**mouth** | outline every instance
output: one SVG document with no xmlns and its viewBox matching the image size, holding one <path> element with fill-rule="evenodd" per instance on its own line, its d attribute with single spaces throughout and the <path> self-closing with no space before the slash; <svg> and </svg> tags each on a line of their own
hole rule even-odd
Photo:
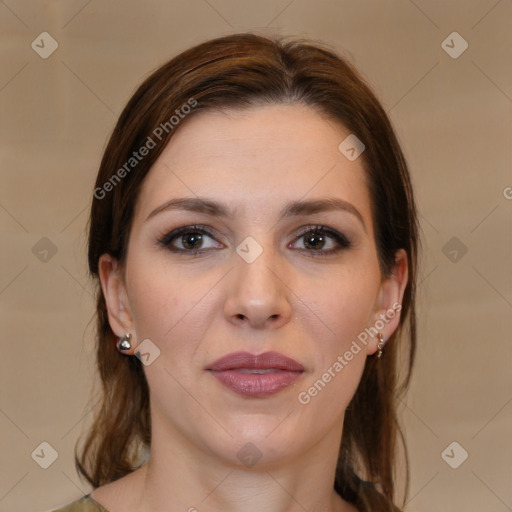
<svg viewBox="0 0 512 512">
<path fill-rule="evenodd" d="M 257 398 L 264 398 L 275 394 L 295 382 L 304 373 L 304 367 L 296 361 L 277 352 L 268 352 L 258 355 L 251 354 L 247 352 L 236 352 L 223 357 L 206 368 L 219 382 L 232 391 L 243 396 Z"/>
<path fill-rule="evenodd" d="M 253 374 L 259 374 L 274 373 L 279 372 L 284 370 L 282 370 L 273 368 L 269 369 L 261 369 L 255 368 L 257 369 L 242 368 L 240 368 L 236 370 L 240 373 Z"/>
</svg>

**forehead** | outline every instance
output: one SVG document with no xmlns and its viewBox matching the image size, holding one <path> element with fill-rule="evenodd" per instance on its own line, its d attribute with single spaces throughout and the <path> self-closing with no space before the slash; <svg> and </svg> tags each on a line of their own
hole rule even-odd
<svg viewBox="0 0 512 512">
<path fill-rule="evenodd" d="M 335 196 L 352 203 L 360 210 L 368 225 L 371 225 L 371 210 L 362 158 L 350 161 L 338 150 L 339 145 L 350 133 L 344 126 L 330 119 L 308 106 L 295 104 L 255 107 L 247 110 L 222 112 L 209 110 L 196 113 L 178 129 L 144 180 L 137 207 L 138 214 L 143 216 L 170 199 L 177 197 L 207 196 L 228 204 L 232 209 L 256 216 L 263 212 L 277 212 L 284 203 L 299 199 L 312 199 L 322 196 Z"/>
</svg>

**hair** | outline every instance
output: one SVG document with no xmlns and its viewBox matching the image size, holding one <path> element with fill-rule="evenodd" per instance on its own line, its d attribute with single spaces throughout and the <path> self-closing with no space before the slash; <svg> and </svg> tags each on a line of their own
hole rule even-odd
<svg viewBox="0 0 512 512">
<path fill-rule="evenodd" d="M 415 300 L 418 245 L 418 222 L 411 180 L 405 159 L 387 115 L 369 86 L 353 65 L 325 44 L 302 39 L 289 39 L 245 33 L 225 36 L 204 42 L 183 52 L 153 72 L 138 88 L 122 112 L 105 149 L 97 177 L 89 222 L 88 265 L 97 287 L 97 362 L 102 389 L 101 401 L 82 448 L 75 447 L 75 462 L 78 470 L 94 488 L 124 476 L 140 466 L 140 449 L 150 449 L 151 431 L 149 391 L 142 364 L 137 357 L 121 357 L 116 348 L 117 339 L 109 324 L 105 299 L 99 285 L 98 266 L 100 256 L 107 252 L 123 264 L 138 195 L 145 177 L 174 133 L 199 111 L 241 110 L 263 105 L 300 104 L 309 106 L 343 125 L 366 145 L 361 157 L 370 194 L 377 254 L 382 275 L 389 276 L 394 270 L 396 251 L 402 248 L 407 252 L 408 280 L 404 293 L 399 326 L 387 342 L 382 358 L 367 357 L 360 383 L 346 411 L 335 477 L 334 487 L 340 496 L 363 511 L 395 511 L 398 441 L 404 447 L 406 495 L 409 481 L 407 453 L 397 417 L 397 401 L 409 385 L 416 347 L 416 323 Z M 141 160 L 129 160 L 150 138 L 155 146 Z"/>
</svg>

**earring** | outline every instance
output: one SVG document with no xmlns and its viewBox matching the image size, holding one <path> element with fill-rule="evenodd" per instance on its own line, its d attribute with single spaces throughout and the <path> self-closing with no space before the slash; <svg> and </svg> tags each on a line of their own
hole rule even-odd
<svg viewBox="0 0 512 512">
<path fill-rule="evenodd" d="M 378 351 L 377 358 L 381 358 L 383 352 L 382 348 L 383 349 L 385 342 L 385 340 L 382 334 L 382 333 L 379 332 L 379 336 Z"/>
<path fill-rule="evenodd" d="M 131 336 L 128 332 L 127 334 L 126 334 L 122 337 L 119 338 L 116 345 L 118 351 L 123 352 L 125 352 L 131 349 L 132 347 L 130 340 Z"/>
</svg>

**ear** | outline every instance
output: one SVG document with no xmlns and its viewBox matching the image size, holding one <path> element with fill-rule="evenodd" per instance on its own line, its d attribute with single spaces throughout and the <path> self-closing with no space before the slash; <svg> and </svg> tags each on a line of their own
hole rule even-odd
<svg viewBox="0 0 512 512">
<path fill-rule="evenodd" d="M 400 314 L 404 292 L 408 281 L 408 265 L 407 254 L 404 249 L 400 249 L 395 254 L 395 264 L 390 276 L 383 278 L 379 290 L 376 302 L 370 320 L 369 330 L 376 335 L 371 337 L 367 346 L 368 350 L 367 353 L 372 354 L 382 347 L 377 346 L 379 345 L 378 331 L 382 334 L 385 342 L 388 340 L 398 327 L 400 319 Z"/>
<path fill-rule="evenodd" d="M 128 333 L 132 335 L 132 339 L 136 337 L 134 330 L 134 325 L 123 276 L 117 260 L 108 254 L 103 254 L 99 260 L 99 276 L 102 289 L 105 299 L 107 307 L 109 322 L 114 333 L 119 337 L 121 337 Z M 123 353 L 132 355 L 135 343 L 133 343 L 132 349 Z"/>
</svg>

